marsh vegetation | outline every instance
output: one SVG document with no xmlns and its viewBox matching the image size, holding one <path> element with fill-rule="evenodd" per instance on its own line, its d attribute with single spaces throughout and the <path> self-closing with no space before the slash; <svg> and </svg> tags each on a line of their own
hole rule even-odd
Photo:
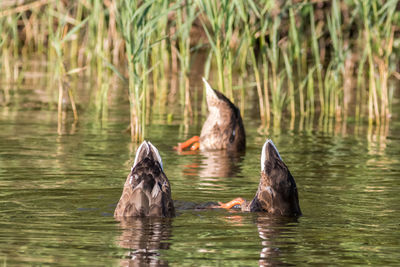
<svg viewBox="0 0 400 267">
<path fill-rule="evenodd" d="M 368 0 L 255 1 L 223 0 L 140 1 L 128 0 L 0 0 L 0 239 L 0 261 L 5 265 L 119 266 L 152 264 L 177 266 L 262 265 L 356 265 L 397 266 L 399 262 L 400 142 L 399 67 L 400 43 L 400 1 Z M 134 163 L 137 141 L 145 137 L 159 148 L 166 174 L 170 180 L 177 216 L 171 220 L 149 218 L 116 222 L 113 215 L 124 182 Z M 303 216 L 294 220 L 261 214 L 219 210 L 194 210 L 195 205 L 217 201 L 226 202 L 237 196 L 252 200 L 259 185 L 261 149 L 266 138 L 272 138 L 296 181 Z M 246 152 L 242 154 L 224 150 L 175 152 L 171 147 L 200 132 L 207 110 L 201 77 L 205 77 L 215 89 L 220 90 L 240 108 L 246 130 Z"/>
<path fill-rule="evenodd" d="M 141 1 L 137 0 L 73 1 L 50 0 L 28 1 L 3 0 L 0 5 L 0 104 L 4 106 L 18 103 L 18 88 L 25 85 L 42 88 L 47 96 L 46 104 L 51 108 L 57 107 L 59 132 L 69 112 L 77 120 L 85 103 L 79 97 L 82 93 L 91 95 L 89 106 L 99 120 L 107 117 L 110 90 L 118 80 L 126 85 L 126 97 L 130 104 L 130 131 L 133 140 L 144 139 L 151 111 L 172 116 L 176 112 L 181 113 L 186 124 L 197 115 L 196 102 L 203 101 L 191 81 L 194 75 L 211 79 L 213 86 L 243 108 L 251 104 L 248 96 L 256 93 L 261 129 L 279 127 L 283 117 L 292 121 L 316 118 L 320 124 L 331 121 L 353 121 L 386 126 L 390 119 L 395 86 L 389 81 L 399 79 L 400 31 L 400 9 L 398 0 L 294 1 L 184 0 L 180 1 L 160 0 Z M 193 64 L 200 55 L 204 58 L 199 67 Z"/>
</svg>

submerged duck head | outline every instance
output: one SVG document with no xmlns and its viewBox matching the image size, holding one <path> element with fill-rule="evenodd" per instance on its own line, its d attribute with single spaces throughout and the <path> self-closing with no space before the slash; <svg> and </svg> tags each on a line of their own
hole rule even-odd
<svg viewBox="0 0 400 267">
<path fill-rule="evenodd" d="M 277 149 L 272 140 L 268 139 L 263 145 L 261 157 L 261 175 L 258 189 L 254 198 L 248 207 L 250 211 L 264 211 L 273 214 L 288 216 L 300 216 L 301 212 L 298 197 L 298 193 L 295 181 L 288 168 L 282 159 Z"/>
<path fill-rule="evenodd" d="M 114 215 L 117 219 L 118 217 L 137 216 L 142 217 L 146 216 L 167 217 L 174 217 L 175 212 L 171 195 L 170 184 L 163 170 L 163 165 L 161 157 L 156 147 L 149 142 L 144 141 L 137 150 L 134 163 L 124 185 L 122 195 L 115 210 Z"/>
<path fill-rule="evenodd" d="M 241 116 L 240 111 L 228 98 L 218 91 L 213 89 L 203 77 L 206 88 L 206 97 L 209 114 L 202 128 L 200 138 L 200 149 L 207 150 L 217 150 L 221 149 L 236 150 L 245 150 L 245 133 Z"/>
</svg>

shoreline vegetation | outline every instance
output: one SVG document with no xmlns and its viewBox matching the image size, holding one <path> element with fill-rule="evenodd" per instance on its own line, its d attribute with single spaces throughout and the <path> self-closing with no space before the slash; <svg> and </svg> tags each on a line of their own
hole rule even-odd
<svg viewBox="0 0 400 267">
<path fill-rule="evenodd" d="M 16 102 L 17 87 L 28 82 L 42 84 L 57 105 L 59 133 L 65 120 L 67 103 L 75 122 L 79 119 L 77 90 L 87 90 L 77 86 L 79 79 L 88 78 L 94 89 L 94 108 L 99 118 L 107 118 L 109 88 L 115 84 L 115 76 L 127 84 L 130 107 L 130 130 L 133 141 L 141 141 L 146 135 L 146 126 L 151 108 L 156 105 L 161 113 L 166 112 L 166 102 L 176 102 L 181 110 L 186 124 L 195 115 L 194 104 L 198 99 L 191 85 L 191 73 L 199 66 L 193 66 L 194 58 L 201 53 L 206 54 L 201 76 L 213 81 L 214 86 L 244 110 L 246 97 L 253 89 L 257 97 L 262 128 L 279 127 L 283 117 L 304 120 L 318 116 L 320 124 L 331 119 L 337 123 L 353 120 L 360 122 L 368 120 L 369 124 L 385 127 L 389 124 L 396 87 L 391 81 L 400 79 L 400 0 L 290 1 L 266 0 L 261 1 L 217 0 L 183 0 L 179 1 L 159 0 L 140 1 L 136 0 L 73 1 L 51 0 L 3 0 L 0 4 L 0 105 L 6 106 Z M 177 95 L 177 100 L 171 100 L 171 95 Z"/>
</svg>

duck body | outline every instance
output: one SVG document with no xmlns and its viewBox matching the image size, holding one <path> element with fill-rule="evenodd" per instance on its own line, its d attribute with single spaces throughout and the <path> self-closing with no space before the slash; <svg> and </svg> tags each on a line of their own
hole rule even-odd
<svg viewBox="0 0 400 267">
<path fill-rule="evenodd" d="M 206 85 L 206 96 L 209 113 L 207 118 L 202 128 L 200 138 L 200 150 L 223 150 L 223 149 L 239 151 L 245 150 L 246 143 L 245 132 L 241 116 L 240 111 L 228 98 L 218 91 L 211 88 L 211 87 L 203 77 L 203 80 Z"/>
<path fill-rule="evenodd" d="M 139 147 L 137 151 L 134 164 L 125 182 L 122 194 L 114 213 L 114 218 L 123 217 L 145 217 L 149 216 L 160 217 L 171 217 L 175 216 L 175 211 L 171 194 L 170 184 L 167 177 L 163 171 L 163 167 L 161 157 L 158 151 L 150 142 L 144 141 Z"/>
<path fill-rule="evenodd" d="M 298 197 L 298 193 L 296 183 L 286 164 L 283 162 L 278 151 L 272 141 L 273 140 L 267 140 L 263 146 L 261 160 L 261 175 L 258 189 L 253 200 L 249 203 L 242 205 L 242 210 L 246 211 L 257 212 L 263 211 L 273 214 L 287 216 L 300 216 L 301 212 Z"/>
<path fill-rule="evenodd" d="M 291 216 L 296 217 L 302 215 L 300 208 L 296 183 L 288 168 L 281 158 L 280 154 L 272 141 L 268 139 L 263 145 L 261 157 L 261 175 L 258 188 L 254 197 L 250 202 L 242 198 L 237 198 L 227 203 L 223 203 L 219 202 L 219 207 L 229 209 L 239 204 L 242 210 L 242 211 L 257 212 L 266 212 L 274 215 Z"/>
</svg>

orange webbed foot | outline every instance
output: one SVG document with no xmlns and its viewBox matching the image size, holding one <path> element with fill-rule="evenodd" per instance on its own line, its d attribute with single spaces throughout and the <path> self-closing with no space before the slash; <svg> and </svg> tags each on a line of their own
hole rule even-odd
<svg viewBox="0 0 400 267">
<path fill-rule="evenodd" d="M 244 199 L 239 197 L 240 198 L 236 198 L 226 203 L 218 202 L 219 206 L 216 206 L 219 208 L 230 209 L 236 205 L 242 205 L 245 201 Z"/>
<path fill-rule="evenodd" d="M 190 150 L 194 151 L 199 149 L 200 145 L 200 143 L 198 142 L 196 142 L 191 146 Z"/>
<path fill-rule="evenodd" d="M 187 148 L 191 145 L 193 144 L 193 147 L 192 145 L 191 150 L 195 150 L 198 149 L 200 140 L 199 136 L 193 136 L 193 137 L 184 142 L 180 143 L 178 143 L 178 146 L 175 146 L 174 149 L 178 151 L 181 151 Z"/>
</svg>

